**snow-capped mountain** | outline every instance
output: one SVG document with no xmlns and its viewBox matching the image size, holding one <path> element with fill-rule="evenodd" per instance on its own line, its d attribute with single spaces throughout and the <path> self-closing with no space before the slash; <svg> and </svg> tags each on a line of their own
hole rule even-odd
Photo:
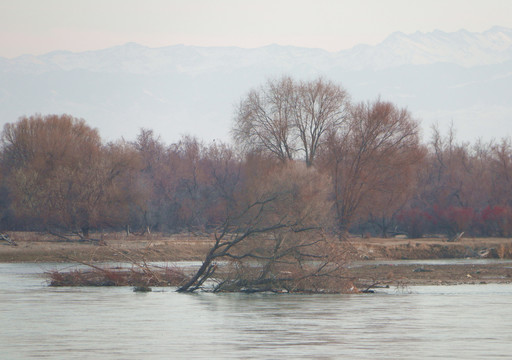
<svg viewBox="0 0 512 360">
<path fill-rule="evenodd" d="M 232 47 L 201 47 L 178 45 L 159 48 L 151 48 L 132 43 L 96 51 L 79 52 L 56 51 L 40 56 L 26 55 L 11 59 L 0 58 L 0 115 L 3 123 L 15 121 L 19 116 L 37 113 L 68 113 L 85 119 L 108 139 L 115 139 L 121 136 L 132 139 L 141 127 L 152 128 L 166 140 L 173 141 L 186 132 L 207 140 L 217 138 L 227 140 L 234 106 L 248 90 L 263 83 L 269 78 L 285 74 L 300 78 L 324 77 L 340 83 L 351 93 L 355 101 L 374 99 L 378 96 L 409 108 L 415 116 L 421 118 L 426 128 L 436 121 L 442 125 L 453 121 L 462 138 L 482 136 L 488 138 L 512 134 L 512 102 L 509 98 L 512 91 L 512 29 L 496 27 L 482 33 L 471 33 L 463 30 L 452 33 L 441 32 L 405 34 L 394 33 L 377 46 L 359 45 L 351 49 L 333 53 L 325 50 L 274 45 L 251 49 Z"/>
<path fill-rule="evenodd" d="M 303 64 L 316 67 L 328 67 L 333 65 L 333 55 L 323 50 L 273 45 L 252 49 L 247 49 L 232 47 L 201 47 L 177 45 L 160 48 L 150 48 L 133 43 L 100 50 L 77 53 L 58 51 L 39 56 L 26 55 L 11 59 L 2 59 L 0 71 L 7 72 L 38 73 L 53 71 L 60 71 L 85 70 L 94 72 L 111 73 L 146 74 L 166 74 L 179 73 L 193 75 L 258 66 L 275 68 L 284 65 L 299 66 Z"/>
<path fill-rule="evenodd" d="M 382 69 L 404 65 L 422 65 L 438 63 L 449 63 L 467 67 L 496 64 L 512 59 L 512 29 L 500 27 L 495 27 L 483 33 L 473 33 L 463 30 L 452 33 L 446 33 L 438 30 L 431 33 L 425 33 L 419 32 L 409 35 L 399 32 L 394 33 L 377 46 L 360 45 L 339 53 L 339 63 L 349 69 L 363 69 L 367 68 Z"/>
<path fill-rule="evenodd" d="M 383 69 L 405 65 L 421 65 L 439 63 L 451 63 L 466 67 L 495 64 L 512 59 L 512 29 L 495 27 L 483 33 L 473 33 L 463 30 L 453 33 L 438 31 L 427 33 L 418 32 L 409 35 L 399 32 L 393 33 L 381 43 L 375 46 L 361 45 L 336 53 L 330 53 L 325 50 L 273 45 L 252 49 L 246 49 L 234 47 L 202 47 L 178 45 L 159 48 L 150 48 L 135 43 L 131 43 L 101 50 L 76 53 L 64 51 L 57 51 L 39 56 L 26 55 L 11 59 L 1 59 L 1 72 L 15 72 L 38 73 L 61 70 L 66 71 L 81 69 L 95 72 L 145 74 L 180 73 L 195 74 L 216 71 L 222 71 L 255 66 L 278 67 L 285 65 L 292 67 L 304 66 L 324 70 L 339 68 L 344 70 Z"/>
</svg>

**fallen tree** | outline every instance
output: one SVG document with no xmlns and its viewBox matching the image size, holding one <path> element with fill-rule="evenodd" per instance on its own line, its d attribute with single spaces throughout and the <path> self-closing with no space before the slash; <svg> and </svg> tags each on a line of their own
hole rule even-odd
<svg viewBox="0 0 512 360">
<path fill-rule="evenodd" d="M 10 245 L 14 246 L 18 246 L 16 242 L 10 238 L 10 236 L 8 234 L 0 233 L 0 241 L 5 241 Z"/>
<path fill-rule="evenodd" d="M 177 290 L 181 292 L 193 292 L 199 289 L 206 289 L 214 292 L 229 291 L 258 292 L 264 291 L 281 292 L 346 292 L 353 288 L 344 271 L 349 253 L 347 246 L 335 238 L 326 235 L 326 230 L 332 225 L 329 211 L 332 205 L 327 198 L 325 179 L 312 169 L 301 164 L 290 162 L 284 167 L 268 169 L 260 168 L 257 163 L 247 169 L 245 185 L 229 195 L 230 200 L 227 204 L 225 220 L 216 230 L 214 243 L 197 272 L 183 285 Z M 253 180 L 246 180 L 252 176 Z"/>
<path fill-rule="evenodd" d="M 215 239 L 198 270 L 190 276 L 184 275 L 179 277 L 179 282 L 151 281 L 160 277 L 159 271 L 153 271 L 144 260 L 137 266 L 137 259 L 121 254 L 120 256 L 136 266 L 128 274 L 110 269 L 102 269 L 89 265 L 94 271 L 72 273 L 67 277 L 57 273 L 51 274 L 56 284 L 69 285 L 73 283 L 86 285 L 97 283 L 101 285 L 136 285 L 129 278 L 145 279 L 141 286 L 161 286 L 166 284 L 178 287 L 177 292 L 193 292 L 199 290 L 218 292 L 297 292 L 334 293 L 357 291 L 346 274 L 346 265 L 351 253 L 350 245 L 331 235 L 333 227 L 332 202 L 328 197 L 328 180 L 313 168 L 292 160 L 288 164 L 270 163 L 256 156 L 249 159 L 240 166 L 221 166 L 214 164 L 210 185 L 197 192 L 196 202 L 201 204 L 203 195 L 214 208 L 216 216 L 210 217 L 218 222 L 200 230 L 213 233 Z"/>
</svg>

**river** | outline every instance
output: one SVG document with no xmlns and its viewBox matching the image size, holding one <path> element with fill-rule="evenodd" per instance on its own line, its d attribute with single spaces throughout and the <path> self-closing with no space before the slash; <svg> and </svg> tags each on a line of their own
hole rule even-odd
<svg viewBox="0 0 512 360">
<path fill-rule="evenodd" d="M 404 289 L 385 289 L 375 294 L 354 295 L 238 294 L 177 294 L 170 288 L 156 288 L 152 293 L 134 293 L 130 287 L 108 288 L 49 288 L 42 273 L 57 266 L 50 264 L 0 264 L 0 359 L 9 359 L 244 359 L 501 359 L 511 359 L 512 329 L 512 285 L 474 285 L 415 287 Z"/>
</svg>

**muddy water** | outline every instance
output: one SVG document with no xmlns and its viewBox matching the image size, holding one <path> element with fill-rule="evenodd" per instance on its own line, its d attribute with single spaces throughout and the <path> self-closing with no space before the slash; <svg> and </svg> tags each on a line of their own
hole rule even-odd
<svg viewBox="0 0 512 360">
<path fill-rule="evenodd" d="M 41 274 L 49 265 L 0 264 L 0 359 L 193 359 L 197 358 L 242 359 L 344 359 L 455 359 L 512 358 L 512 285 L 487 285 L 420 287 L 405 289 L 390 289 L 378 294 L 366 295 L 306 295 L 178 294 L 167 288 L 145 294 L 133 293 L 130 288 L 49 288 Z"/>
</svg>

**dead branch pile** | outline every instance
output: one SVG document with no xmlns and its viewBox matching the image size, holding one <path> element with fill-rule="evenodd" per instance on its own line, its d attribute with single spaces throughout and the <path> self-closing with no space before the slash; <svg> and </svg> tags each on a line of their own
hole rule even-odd
<svg viewBox="0 0 512 360">
<path fill-rule="evenodd" d="M 186 282 L 188 278 L 181 269 L 171 266 L 162 267 L 150 266 L 144 269 L 136 268 L 106 268 L 90 265 L 90 269 L 66 271 L 52 271 L 48 272 L 50 286 L 134 286 L 138 287 L 159 286 L 179 286 Z"/>
</svg>

